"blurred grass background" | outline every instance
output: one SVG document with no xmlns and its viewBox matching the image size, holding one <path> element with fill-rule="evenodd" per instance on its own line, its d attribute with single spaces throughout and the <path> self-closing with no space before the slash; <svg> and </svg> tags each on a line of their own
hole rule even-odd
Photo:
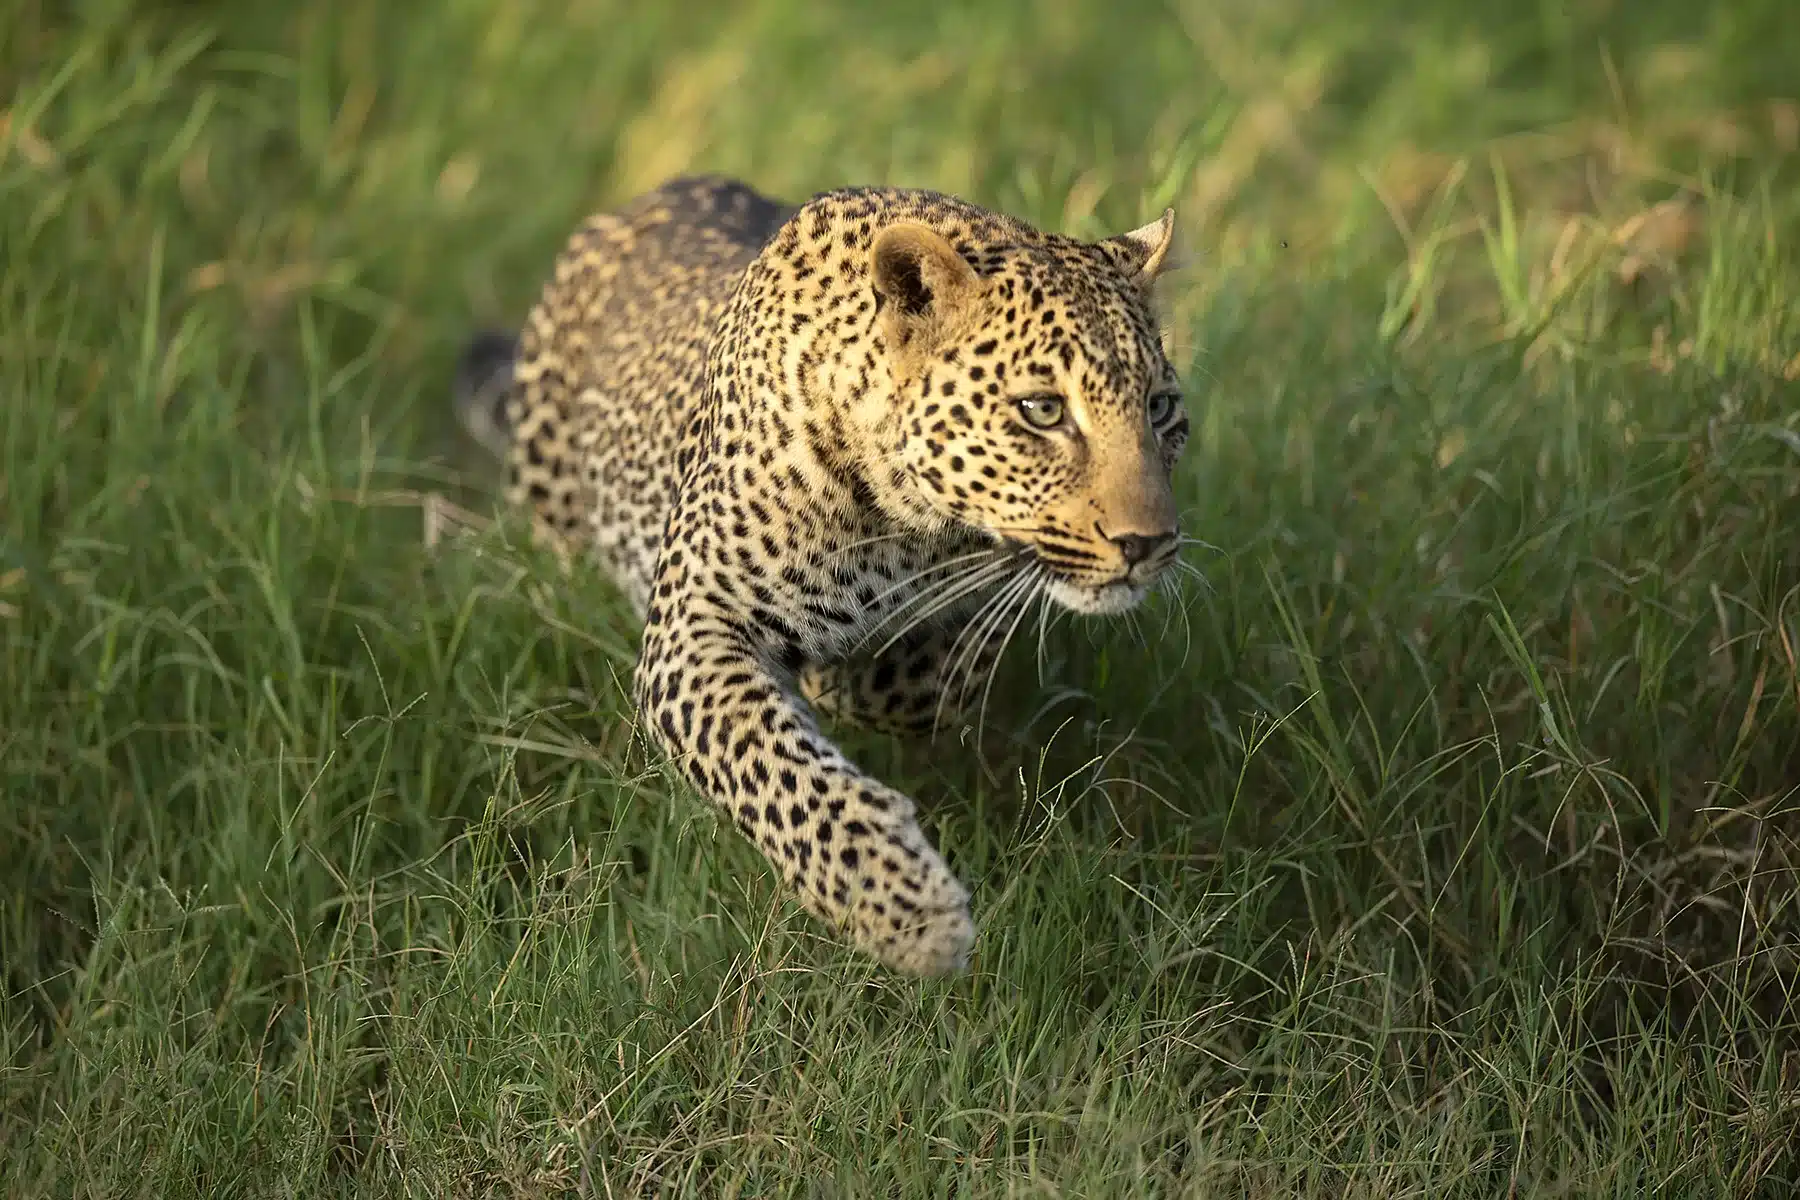
<svg viewBox="0 0 1800 1200">
<path fill-rule="evenodd" d="M 1412 0 L 827 5 L 529 0 L 253 5 L 0 0 L 0 1190 L 9 1196 L 460 1195 L 1791 1195 L 1800 1093 L 1795 1005 L 1800 757 L 1800 198 L 1800 32 L 1785 4 L 1585 0 L 1474 12 Z M 625 693 L 636 631 L 601 581 L 559 577 L 512 522 L 460 531 L 491 479 L 448 419 L 450 359 L 475 324 L 518 322 L 565 234 L 584 213 L 687 170 L 724 170 L 788 198 L 848 182 L 931 185 L 1078 235 L 1123 230 L 1174 203 L 1189 265 L 1166 298 L 1198 421 L 1183 494 L 1210 585 L 1120 624 L 1064 623 L 1010 665 L 985 748 L 853 742 L 869 765 L 913 790 L 975 894 L 982 939 L 969 977 L 925 986 L 884 977 L 785 905 L 756 857 L 632 744 Z"/>
</svg>

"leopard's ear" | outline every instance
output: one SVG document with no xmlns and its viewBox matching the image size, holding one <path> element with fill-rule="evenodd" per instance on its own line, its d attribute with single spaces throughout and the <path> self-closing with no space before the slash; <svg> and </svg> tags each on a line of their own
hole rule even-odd
<svg viewBox="0 0 1800 1200">
<path fill-rule="evenodd" d="M 1101 240 L 1096 244 L 1117 263 L 1123 272 L 1146 291 L 1164 271 L 1173 265 L 1170 254 L 1173 242 L 1175 211 L 1169 207 L 1158 220 L 1131 231 Z"/>
<path fill-rule="evenodd" d="M 901 342 L 953 315 L 980 287 L 979 275 L 944 236 L 923 224 L 903 221 L 882 229 L 874 238 L 870 252 L 872 284 L 885 309 L 884 318 L 895 324 Z"/>
</svg>

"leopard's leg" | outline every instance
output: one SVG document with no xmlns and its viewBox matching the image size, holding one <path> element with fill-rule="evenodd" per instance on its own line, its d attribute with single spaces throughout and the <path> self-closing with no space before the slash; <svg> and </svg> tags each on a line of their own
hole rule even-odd
<svg viewBox="0 0 1800 1200">
<path fill-rule="evenodd" d="M 723 809 L 768 858 L 810 912 L 892 968 L 913 975 L 938 975 L 965 967 L 974 934 L 966 890 L 919 828 L 910 798 L 862 772 L 820 731 L 782 661 L 798 661 L 790 648 L 762 646 L 741 619 L 707 607 L 703 596 L 690 592 L 652 601 L 635 680 L 638 707 L 655 741 L 675 760 L 691 785 Z"/>
<path fill-rule="evenodd" d="M 920 738 L 954 725 L 980 703 L 1000 649 L 999 637 L 977 637 L 983 630 L 963 624 L 937 626 L 909 635 L 876 654 L 830 663 L 809 661 L 799 670 L 798 685 L 809 704 L 827 720 L 873 731 Z"/>
</svg>

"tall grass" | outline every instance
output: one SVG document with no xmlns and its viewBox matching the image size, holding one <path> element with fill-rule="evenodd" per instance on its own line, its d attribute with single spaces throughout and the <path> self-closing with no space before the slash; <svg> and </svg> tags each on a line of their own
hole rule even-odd
<svg viewBox="0 0 1800 1200">
<path fill-rule="evenodd" d="M 1402 2 L 811 6 L 780 0 L 656 7 L 595 0 L 263 6 L 0 3 L 0 1190 L 7 1195 L 1773 1195 L 1792 1189 L 1800 1077 L 1795 1003 L 1800 759 L 1800 331 L 1794 27 L 1785 6 L 1590 5 L 1488 18 Z M 723 169 L 790 197 L 846 182 L 924 183 L 1081 235 L 1124 229 L 1175 203 L 1189 263 L 1167 300 L 1198 420 L 1183 488 L 1206 585 L 1123 622 L 1065 621 L 1009 664 L 982 738 L 852 742 L 859 757 L 921 798 L 937 839 L 974 887 L 981 938 L 968 976 L 928 985 L 893 979 L 828 939 L 783 899 L 758 857 L 641 750 L 626 696 L 637 631 L 605 582 L 546 562 L 514 520 L 485 527 L 492 473 L 456 439 L 446 399 L 453 351 L 475 324 L 518 321 L 565 233 L 584 212 L 687 169 Z"/>
</svg>

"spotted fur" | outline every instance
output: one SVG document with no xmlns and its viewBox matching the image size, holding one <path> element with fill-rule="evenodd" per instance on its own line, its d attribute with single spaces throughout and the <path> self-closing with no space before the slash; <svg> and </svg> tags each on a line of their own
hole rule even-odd
<svg viewBox="0 0 1800 1200">
<path fill-rule="evenodd" d="M 809 911 L 896 970 L 932 975 L 962 968 L 974 939 L 966 890 L 918 827 L 911 799 L 860 770 L 825 733 L 818 717 L 901 732 L 926 732 L 965 709 L 1018 621 L 1041 599 L 1092 614 L 1132 607 L 1173 561 L 1179 539 L 1170 479 L 1189 432 L 1177 377 L 1164 353 L 1149 294 L 1169 246 L 1173 217 L 1098 243 L 1069 239 L 938 193 L 884 188 L 835 190 L 789 208 L 727 179 L 678 180 L 614 213 L 592 217 L 569 241 L 507 360 L 503 343 L 477 341 L 464 360 L 464 424 L 508 456 L 511 501 L 530 507 L 539 530 L 565 549 L 591 551 L 645 621 L 634 696 L 648 731 L 692 783 L 760 847 Z"/>
</svg>

